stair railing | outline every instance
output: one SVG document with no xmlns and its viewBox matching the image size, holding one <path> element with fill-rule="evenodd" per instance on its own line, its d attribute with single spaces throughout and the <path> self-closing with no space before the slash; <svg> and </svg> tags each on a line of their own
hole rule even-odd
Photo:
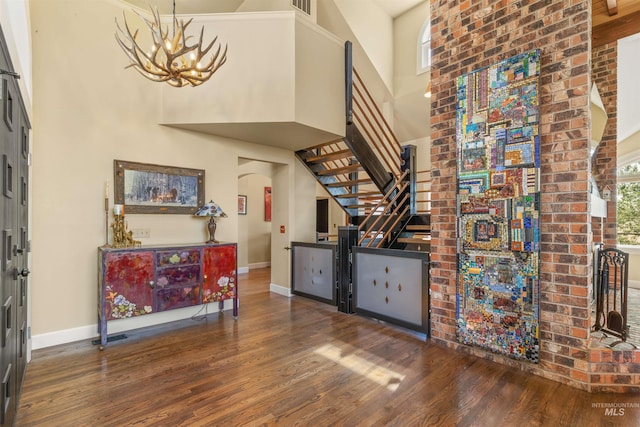
<svg viewBox="0 0 640 427">
<path fill-rule="evenodd" d="M 395 218 L 399 220 L 406 214 L 409 208 L 407 201 L 410 196 L 406 190 L 409 185 L 406 179 L 409 172 L 406 169 L 392 187 L 371 210 L 364 221 L 359 225 L 358 230 L 361 234 L 357 244 L 361 246 L 365 239 L 375 231 L 376 236 L 382 233 L 382 242 L 388 238 L 387 234 L 394 228 L 386 228 L 389 222 Z M 373 236 L 366 246 L 370 247 L 374 239 Z M 378 228 L 378 225 L 384 217 L 386 219 Z M 400 213 L 403 209 L 405 211 Z M 401 198 L 400 202 L 397 201 Z"/>
<path fill-rule="evenodd" d="M 417 187 L 416 192 L 417 214 L 429 214 L 431 211 L 431 170 L 422 170 L 416 172 L 417 177 L 416 182 Z"/>
<path fill-rule="evenodd" d="M 366 136 L 372 147 L 378 156 L 397 180 L 401 173 L 400 156 L 403 150 L 401 146 L 368 89 L 355 68 L 353 70 L 353 106 L 354 104 L 353 116 L 360 129 Z"/>
<path fill-rule="evenodd" d="M 366 138 L 369 147 L 391 175 L 397 180 L 401 172 L 401 160 L 400 156 L 403 150 L 384 116 L 364 82 L 353 66 L 352 43 L 348 40 L 345 44 L 345 95 L 346 123 L 348 127 L 354 124 L 354 120 L 357 121 L 358 127 Z"/>
</svg>

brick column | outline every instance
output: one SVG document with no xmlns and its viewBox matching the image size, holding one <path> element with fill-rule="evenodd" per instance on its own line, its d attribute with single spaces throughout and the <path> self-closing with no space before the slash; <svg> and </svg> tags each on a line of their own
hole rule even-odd
<svg viewBox="0 0 640 427">
<path fill-rule="evenodd" d="M 584 389 L 588 388 L 588 338 L 591 321 L 588 291 L 591 284 L 591 220 L 588 212 L 590 163 L 589 148 L 590 28 L 591 2 L 587 0 L 567 1 L 547 1 L 469 0 L 458 2 L 431 0 L 432 50 L 431 147 L 432 175 L 432 336 L 435 341 L 524 369 Z M 541 49 L 542 58 L 540 87 L 541 99 L 541 269 L 540 365 L 514 361 L 481 350 L 460 345 L 456 340 L 456 134 L 456 106 L 455 77 L 532 49 Z"/>
</svg>

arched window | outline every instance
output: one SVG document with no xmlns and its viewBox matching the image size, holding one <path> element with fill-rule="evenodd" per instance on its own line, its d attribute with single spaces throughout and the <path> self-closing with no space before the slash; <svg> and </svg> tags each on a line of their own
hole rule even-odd
<svg viewBox="0 0 640 427">
<path fill-rule="evenodd" d="M 428 71 L 431 65 L 431 45 L 430 22 L 430 18 L 425 21 L 422 27 L 419 35 L 418 44 L 417 67 L 417 73 L 420 74 L 424 72 Z"/>
</svg>

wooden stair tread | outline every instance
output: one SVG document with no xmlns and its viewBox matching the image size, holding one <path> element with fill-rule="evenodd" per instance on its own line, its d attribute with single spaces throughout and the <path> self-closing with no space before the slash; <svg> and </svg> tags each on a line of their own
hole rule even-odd
<svg viewBox="0 0 640 427">
<path fill-rule="evenodd" d="M 349 193 L 334 195 L 335 198 L 358 198 L 362 199 L 366 198 L 369 199 L 371 198 L 366 196 L 372 196 L 376 195 L 380 196 L 380 193 L 372 192 L 362 192 L 360 193 Z"/>
<path fill-rule="evenodd" d="M 363 185 L 372 184 L 372 180 L 370 179 L 360 179 L 358 180 L 352 180 L 336 182 L 335 183 L 323 184 L 327 187 L 333 187 L 331 188 L 340 187 L 350 187 L 359 185 Z"/>
<path fill-rule="evenodd" d="M 322 176 L 339 175 L 347 173 L 358 172 L 364 171 L 360 164 L 354 164 L 346 166 L 343 167 L 326 169 L 317 172 L 317 175 Z"/>
<path fill-rule="evenodd" d="M 338 139 L 330 141 L 313 146 L 303 149 L 309 151 L 310 151 L 325 147 L 330 145 L 337 144 L 343 142 L 343 139 L 341 138 L 339 139 Z"/>
<path fill-rule="evenodd" d="M 305 162 L 310 163 L 321 163 L 334 160 L 345 159 L 343 158 L 353 157 L 353 153 L 348 149 L 327 153 L 311 157 L 305 159 Z"/>
<path fill-rule="evenodd" d="M 416 224 L 410 224 L 406 226 L 406 230 L 415 231 L 430 231 L 430 225 Z"/>
<path fill-rule="evenodd" d="M 378 204 L 376 203 L 362 203 L 362 204 L 343 206 L 346 208 L 351 209 L 368 208 L 372 208 L 378 206 Z"/>
<path fill-rule="evenodd" d="M 417 238 L 413 237 L 409 238 L 410 237 L 398 237 L 397 242 L 401 243 L 405 243 L 426 244 L 430 244 L 430 239 Z"/>
</svg>

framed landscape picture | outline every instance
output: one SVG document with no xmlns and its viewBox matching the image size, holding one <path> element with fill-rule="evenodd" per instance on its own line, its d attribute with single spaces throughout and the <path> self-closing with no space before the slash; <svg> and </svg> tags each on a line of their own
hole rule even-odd
<svg viewBox="0 0 640 427">
<path fill-rule="evenodd" d="M 192 214 L 205 203 L 204 188 L 205 171 L 203 170 L 114 160 L 115 204 L 124 204 L 126 213 L 143 213 Z"/>
</svg>

